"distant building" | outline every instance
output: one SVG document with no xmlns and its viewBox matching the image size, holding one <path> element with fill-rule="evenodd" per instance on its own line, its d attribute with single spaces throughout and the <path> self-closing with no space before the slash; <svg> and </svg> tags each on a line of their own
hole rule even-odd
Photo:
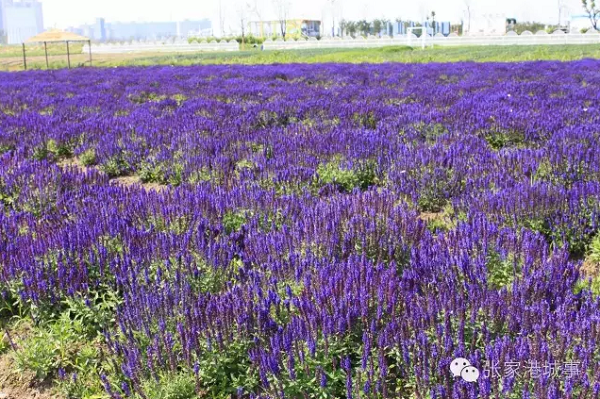
<svg viewBox="0 0 600 399">
<path fill-rule="evenodd" d="M 34 0 L 23 0 L 19 1 L 7 0 L 0 0 L 0 31 L 2 32 L 0 35 L 6 43 L 11 44 L 21 43 L 30 37 L 43 32 L 43 15 L 41 2 Z"/>
<path fill-rule="evenodd" d="M 104 18 L 96 18 L 96 21 L 94 25 L 94 39 L 96 40 L 105 41 L 107 38 L 105 23 L 105 22 Z M 89 37 L 91 36 L 86 36 Z"/>
<path fill-rule="evenodd" d="M 395 36 L 399 35 L 403 35 L 407 33 L 407 28 L 416 26 L 415 25 L 415 23 L 411 21 L 393 21 L 395 22 L 391 22 L 392 28 L 392 35 Z"/>
<path fill-rule="evenodd" d="M 318 37 L 321 33 L 321 21 L 316 20 L 296 19 L 286 20 L 286 35 L 299 35 L 309 37 Z M 255 36 L 259 37 L 282 36 L 281 29 L 281 23 L 278 21 L 254 21 L 250 22 L 250 33 Z"/>
<path fill-rule="evenodd" d="M 422 31 L 426 32 L 427 34 L 432 36 L 436 34 L 440 33 L 446 36 L 451 33 L 451 23 L 448 21 L 426 21 L 422 23 L 417 23 L 413 21 L 394 21 L 390 22 L 391 28 L 391 34 L 394 36 L 407 34 L 409 28 L 421 28 L 413 30 L 413 34 L 420 35 Z"/>
<path fill-rule="evenodd" d="M 89 37 L 93 40 L 99 41 L 114 40 L 155 40 L 168 37 L 188 37 L 193 32 L 204 32 L 211 29 L 211 21 L 207 19 L 193 21 L 187 20 L 176 22 L 118 22 L 106 23 L 103 18 L 97 18 L 95 23 L 91 25 L 84 25 L 68 29 L 71 31 Z"/>
<path fill-rule="evenodd" d="M 450 34 L 451 23 L 448 21 L 426 21 L 422 24 L 425 28 L 428 35 L 432 36 L 440 33 L 446 36 Z"/>
<path fill-rule="evenodd" d="M 177 22 L 146 22 L 142 23 L 132 22 L 115 22 L 113 23 L 108 23 L 108 39 L 113 40 L 129 40 L 133 39 L 137 40 L 146 39 L 153 39 L 153 40 L 165 37 L 173 37 L 177 36 Z"/>
<path fill-rule="evenodd" d="M 4 21 L 3 0 L 0 0 L 0 44 L 6 44 L 7 42 L 7 34 L 5 30 L 4 23 Z"/>
</svg>

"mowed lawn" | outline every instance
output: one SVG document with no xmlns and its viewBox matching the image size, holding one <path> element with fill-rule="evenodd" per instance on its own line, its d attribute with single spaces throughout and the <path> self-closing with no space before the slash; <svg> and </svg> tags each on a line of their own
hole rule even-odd
<svg viewBox="0 0 600 399">
<path fill-rule="evenodd" d="M 514 46 L 438 47 L 425 49 L 397 46 L 368 49 L 316 49 L 279 51 L 254 49 L 236 52 L 208 52 L 172 54 L 156 53 L 106 54 L 92 54 L 93 65 L 106 67 L 125 66 L 223 64 L 238 64 L 317 63 L 331 62 L 342 63 L 381 63 L 390 62 L 413 63 L 475 61 L 478 62 L 505 62 L 547 60 L 569 61 L 589 58 L 600 59 L 600 46 L 592 45 L 563 45 L 541 46 Z M 23 69 L 22 46 L 0 46 L 0 70 L 14 71 Z M 39 46 L 26 47 L 28 69 L 44 69 L 46 64 L 43 48 Z M 50 68 L 67 68 L 66 45 L 55 44 L 49 50 Z M 71 63 L 73 67 L 89 65 L 88 54 L 83 54 L 81 45 L 73 44 L 71 50 Z"/>
</svg>

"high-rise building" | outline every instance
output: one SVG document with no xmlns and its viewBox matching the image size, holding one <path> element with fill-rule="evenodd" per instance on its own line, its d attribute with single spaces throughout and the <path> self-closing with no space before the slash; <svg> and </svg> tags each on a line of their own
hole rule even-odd
<svg viewBox="0 0 600 399">
<path fill-rule="evenodd" d="M 7 42 L 7 35 L 5 31 L 4 22 L 4 15 L 3 6 L 4 0 L 0 0 L 0 44 L 6 44 Z"/>
<path fill-rule="evenodd" d="M 187 20 L 176 22 L 112 22 L 106 23 L 104 18 L 97 18 L 95 24 L 69 28 L 68 30 L 88 37 L 94 40 L 100 41 L 113 40 L 153 40 L 170 37 L 187 37 L 196 32 L 203 32 L 211 29 L 211 22 L 209 19 L 197 20 Z"/>
<path fill-rule="evenodd" d="M 94 33 L 93 38 L 96 40 L 105 41 L 107 38 L 104 18 L 96 18 L 96 21 L 94 25 Z"/>
<path fill-rule="evenodd" d="M 18 1 L 10 0 L 0 0 L 0 29 L 8 44 L 15 44 L 23 42 L 27 39 L 43 31 L 43 17 L 42 4 L 37 0 L 22 0 Z"/>
</svg>

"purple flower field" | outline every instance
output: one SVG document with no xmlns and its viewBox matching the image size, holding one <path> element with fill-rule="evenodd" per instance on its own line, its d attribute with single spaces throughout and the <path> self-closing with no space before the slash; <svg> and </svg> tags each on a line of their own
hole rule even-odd
<svg viewBox="0 0 600 399">
<path fill-rule="evenodd" d="M 339 64 L 123 68 L 0 73 L 0 284 L 5 318 L 20 312 L 43 324 L 77 302 L 86 326 L 103 338 L 103 365 L 95 375 L 111 398 L 154 398 L 151 386 L 184 379 L 188 392 L 171 398 L 598 398 L 600 392 L 600 304 L 590 246 L 600 230 L 600 60 L 569 62 L 344 65 Z M 482 375 L 473 383 L 452 375 L 449 364 L 456 357 L 466 358 Z M 64 379 L 79 369 L 62 363 L 47 378 Z"/>
</svg>

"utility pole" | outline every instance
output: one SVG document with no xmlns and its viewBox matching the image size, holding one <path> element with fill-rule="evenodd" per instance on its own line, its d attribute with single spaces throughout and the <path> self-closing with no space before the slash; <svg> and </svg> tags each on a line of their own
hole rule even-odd
<svg viewBox="0 0 600 399">
<path fill-rule="evenodd" d="M 219 0 L 219 15 L 220 33 L 220 37 L 224 37 L 224 24 L 222 8 L 222 0 Z"/>
<path fill-rule="evenodd" d="M 331 5 L 332 21 L 332 37 L 335 37 L 335 4 L 336 0 L 330 0 Z"/>
<path fill-rule="evenodd" d="M 470 35 L 471 31 L 471 5 L 470 0 L 465 0 L 465 5 L 466 7 L 468 20 L 467 31 Z M 464 28 L 463 30 L 463 35 L 464 33 Z"/>
</svg>

